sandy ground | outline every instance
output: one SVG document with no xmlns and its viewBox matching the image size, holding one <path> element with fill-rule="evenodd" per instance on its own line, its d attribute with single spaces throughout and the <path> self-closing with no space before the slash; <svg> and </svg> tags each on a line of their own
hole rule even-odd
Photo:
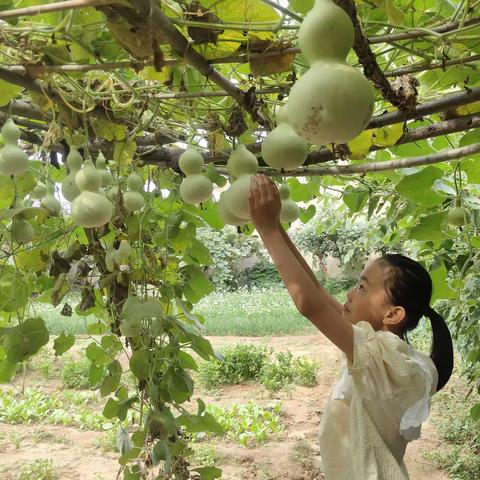
<svg viewBox="0 0 480 480">
<path fill-rule="evenodd" d="M 319 361 L 321 365 L 316 386 L 311 388 L 295 386 L 290 392 L 281 392 L 271 399 L 262 386 L 255 383 L 223 387 L 214 394 L 198 390 L 191 401 L 196 405 L 196 398 L 201 397 L 208 403 L 227 405 L 254 400 L 262 406 L 280 400 L 283 406 L 283 420 L 287 435 L 280 441 L 270 441 L 254 449 L 249 449 L 224 439 L 217 442 L 215 447 L 220 459 L 218 466 L 223 469 L 223 480 L 312 480 L 323 479 L 320 452 L 317 439 L 320 418 L 339 365 L 339 350 L 320 334 L 310 336 L 260 337 L 208 337 L 214 347 L 238 343 L 251 343 L 270 346 L 276 351 L 290 350 L 295 356 L 304 356 Z M 0 423 L 0 480 L 16 480 L 22 464 L 32 462 L 37 459 L 52 459 L 60 479 L 103 480 L 115 480 L 118 470 L 117 453 L 104 451 L 95 444 L 103 434 L 99 432 L 81 431 L 74 428 L 42 424 L 32 425 L 9 425 Z M 440 447 L 432 420 L 433 415 L 424 423 L 421 438 L 409 444 L 405 461 L 412 480 L 448 480 L 448 476 L 427 463 L 421 456 L 421 449 L 432 451 Z M 59 381 L 46 381 L 31 374 L 27 379 L 27 385 L 35 385 L 49 392 L 62 388 Z M 89 342 L 81 340 L 74 347 L 76 353 L 80 352 Z M 11 443 L 12 433 L 18 440 L 18 448 Z M 13 384 L 20 386 L 22 377 L 18 377 Z"/>
</svg>

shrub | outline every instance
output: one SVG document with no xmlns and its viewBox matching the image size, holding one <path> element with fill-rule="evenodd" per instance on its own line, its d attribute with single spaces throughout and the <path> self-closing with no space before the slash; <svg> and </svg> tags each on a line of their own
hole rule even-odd
<svg viewBox="0 0 480 480">
<path fill-rule="evenodd" d="M 95 385 L 91 386 L 89 382 L 89 377 L 90 361 L 86 358 L 82 358 L 78 361 L 75 361 L 72 357 L 67 357 L 61 371 L 61 378 L 65 388 L 80 389 L 88 389 L 95 388 L 100 382 Z"/>
<path fill-rule="evenodd" d="M 266 260 L 261 260 L 251 267 L 246 269 L 240 273 L 238 282 L 240 286 L 245 286 L 249 288 L 253 286 L 258 287 L 268 287 L 280 284 L 282 280 L 274 264 Z"/>
<path fill-rule="evenodd" d="M 220 384 L 237 384 L 247 380 L 251 380 L 257 378 L 267 359 L 268 355 L 268 351 L 266 348 L 250 344 L 239 344 L 220 350 L 224 360 L 214 360 L 206 362 L 202 362 L 199 366 L 199 378 L 201 383 L 207 388 L 211 388 Z"/>
</svg>

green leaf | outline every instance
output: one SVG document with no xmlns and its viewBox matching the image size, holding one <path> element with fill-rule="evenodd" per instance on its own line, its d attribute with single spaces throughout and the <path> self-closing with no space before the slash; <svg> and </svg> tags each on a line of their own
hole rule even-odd
<svg viewBox="0 0 480 480">
<path fill-rule="evenodd" d="M 96 342 L 92 342 L 87 346 L 86 350 L 86 354 L 87 358 L 93 362 L 98 366 L 107 364 L 111 362 L 110 356 L 106 353 L 104 349 L 99 346 Z"/>
<path fill-rule="evenodd" d="M 101 119 L 92 119 L 91 124 L 93 129 L 97 137 L 101 137 L 108 141 L 121 141 L 125 139 L 127 130 L 125 125 L 118 124 Z"/>
<path fill-rule="evenodd" d="M 103 366 L 98 366 L 93 362 L 90 363 L 90 364 L 88 377 L 90 386 L 94 386 L 98 384 L 102 378 L 105 372 Z"/>
<path fill-rule="evenodd" d="M 30 357 L 39 351 L 41 347 L 47 344 L 49 340 L 49 333 L 45 326 L 43 319 L 38 318 L 29 318 L 17 326 L 6 336 L 5 345 L 5 349 L 9 362 L 20 362 Z"/>
<path fill-rule="evenodd" d="M 470 409 L 470 416 L 476 421 L 480 419 L 480 403 L 479 403 L 475 405 Z"/>
<path fill-rule="evenodd" d="M 432 186 L 435 181 L 443 176 L 443 170 L 433 166 L 429 166 L 416 173 L 406 176 L 397 184 L 396 189 L 398 193 L 412 201 L 423 206 L 432 207 L 440 204 L 444 201 L 445 196 L 438 193 L 431 189 Z"/>
<path fill-rule="evenodd" d="M 55 351 L 55 356 L 60 356 L 67 351 L 74 345 L 75 341 L 75 335 L 71 334 L 66 335 L 63 331 L 57 338 L 55 338 L 53 347 Z"/>
<path fill-rule="evenodd" d="M 463 135 L 459 142 L 459 147 L 461 147 L 469 145 L 480 142 L 480 128 L 476 128 L 468 132 Z"/>
<path fill-rule="evenodd" d="M 0 79 L 0 107 L 6 106 L 11 100 L 15 98 L 23 91 L 23 87 L 19 86 L 13 84 Z"/>
<path fill-rule="evenodd" d="M 144 379 L 148 378 L 149 373 L 148 352 L 145 348 L 140 348 L 142 349 L 135 350 L 132 355 L 129 362 L 130 368 L 133 374 L 139 379 Z"/>
<path fill-rule="evenodd" d="M 0 360 L 0 384 L 2 384 L 9 383 L 15 375 L 17 366 L 17 364 L 13 362 L 10 362 L 7 358 L 3 358 L 5 359 Z"/>
<path fill-rule="evenodd" d="M 309 222 L 315 215 L 316 211 L 316 207 L 313 205 L 309 205 L 306 209 L 304 208 L 300 208 L 300 220 L 305 224 Z"/>
<path fill-rule="evenodd" d="M 51 302 L 54 307 L 58 306 L 65 296 L 69 290 L 70 286 L 67 280 L 67 272 L 61 272 L 58 277 L 54 286 L 51 293 Z"/>
<path fill-rule="evenodd" d="M 168 442 L 164 440 L 159 440 L 155 445 L 152 451 L 152 457 L 153 465 L 157 465 L 162 459 L 168 463 L 171 463 L 171 454 L 169 449 Z"/>
<path fill-rule="evenodd" d="M 431 214 L 421 218 L 418 224 L 413 227 L 410 231 L 409 238 L 416 240 L 431 241 L 438 241 L 448 237 L 442 229 L 442 226 L 447 214 L 445 211 L 440 213 Z"/>
<path fill-rule="evenodd" d="M 194 468 L 192 469 L 200 475 L 200 480 L 213 480 L 219 478 L 221 478 L 222 474 L 222 470 L 216 467 L 211 466 L 209 467 L 200 467 Z"/>
<path fill-rule="evenodd" d="M 5 268 L 1 271 L 0 282 L 0 311 L 11 312 L 15 311 L 23 307 L 28 303 L 30 295 L 30 286 L 26 277 L 12 272 L 13 269 Z"/>
<path fill-rule="evenodd" d="M 207 265 L 212 265 L 212 259 L 209 251 L 207 247 L 202 243 L 196 239 L 192 239 L 192 246 L 188 250 L 188 254 L 193 258 L 200 264 Z"/>
<path fill-rule="evenodd" d="M 446 268 L 443 262 L 442 262 L 438 269 L 429 272 L 432 279 L 433 285 L 432 299 L 432 303 L 439 299 L 451 299 L 456 297 L 456 293 L 448 284 L 446 280 L 447 276 Z"/>
<path fill-rule="evenodd" d="M 463 170 L 466 172 L 468 179 L 470 183 L 480 184 L 480 155 L 476 155 L 473 157 L 462 161 L 461 165 Z"/>
<path fill-rule="evenodd" d="M 121 166 L 126 166 L 132 163 L 134 154 L 137 148 L 136 141 L 122 141 L 115 143 L 113 159 Z"/>
<path fill-rule="evenodd" d="M 185 369 L 198 370 L 198 366 L 196 362 L 192 356 L 186 352 L 182 350 L 178 350 L 178 354 L 179 364 L 181 367 Z"/>
<path fill-rule="evenodd" d="M 121 379 L 121 375 L 117 374 L 113 375 L 107 375 L 104 379 L 100 388 L 101 397 L 102 396 L 106 396 L 115 391 L 118 387 Z"/>
<path fill-rule="evenodd" d="M 315 2 L 315 0 L 290 0 L 289 3 L 290 7 L 295 11 L 305 15 L 312 9 Z"/>
<path fill-rule="evenodd" d="M 370 193 L 368 189 L 362 188 L 356 188 L 348 186 L 345 189 L 343 193 L 343 200 L 352 213 L 356 213 L 362 210 L 366 203 L 369 197 Z"/>
<path fill-rule="evenodd" d="M 372 138 L 373 130 L 364 130 L 355 138 L 348 142 L 348 147 L 351 154 L 348 156 L 353 159 L 360 159 L 366 156 L 369 152 L 372 145 Z"/>
<path fill-rule="evenodd" d="M 214 287 L 212 283 L 201 269 L 194 265 L 188 265 L 180 270 L 188 277 L 188 284 L 186 285 L 184 290 L 185 298 L 192 303 L 197 303 L 200 299 L 213 291 Z"/>
</svg>

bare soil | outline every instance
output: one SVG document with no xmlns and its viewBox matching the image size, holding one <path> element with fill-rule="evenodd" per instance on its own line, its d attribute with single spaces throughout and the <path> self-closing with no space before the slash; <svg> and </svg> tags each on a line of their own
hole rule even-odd
<svg viewBox="0 0 480 480">
<path fill-rule="evenodd" d="M 283 421 L 287 435 L 282 440 L 271 440 L 253 449 L 246 448 L 223 438 L 213 443 L 218 459 L 218 467 L 223 468 L 223 480 L 323 480 L 320 451 L 317 438 L 320 419 L 334 379 L 339 368 L 340 352 L 322 334 L 305 336 L 261 337 L 208 337 L 214 348 L 237 343 L 252 343 L 272 347 L 276 352 L 289 350 L 296 356 L 302 356 L 319 361 L 321 366 L 317 378 L 317 385 L 311 388 L 295 386 L 272 397 L 261 385 L 254 383 L 222 387 L 215 393 L 203 391 L 199 388 L 191 400 L 191 405 L 196 405 L 196 397 L 202 397 L 206 403 L 228 405 L 252 400 L 263 406 L 281 400 L 283 407 Z M 105 480 L 115 480 L 119 468 L 117 452 L 104 452 L 97 443 L 103 432 L 81 431 L 74 428 L 43 424 L 29 425 L 12 425 L 0 423 L 0 479 L 5 480 L 16 480 L 23 465 L 39 459 L 52 459 L 58 479 Z M 421 454 L 422 449 L 432 451 L 441 447 L 432 420 L 438 414 L 432 411 L 430 418 L 423 425 L 421 438 L 409 444 L 405 459 L 411 480 L 449 480 L 447 476 L 424 460 Z M 29 371 L 25 383 L 51 393 L 62 388 L 60 381 L 45 380 Z M 90 341 L 78 340 L 72 351 L 78 355 Z M 17 387 L 21 387 L 22 379 L 21 375 L 12 383 Z"/>
</svg>

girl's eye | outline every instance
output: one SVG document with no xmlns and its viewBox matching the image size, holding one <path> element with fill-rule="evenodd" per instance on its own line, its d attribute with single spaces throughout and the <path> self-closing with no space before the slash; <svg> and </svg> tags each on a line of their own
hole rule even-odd
<svg viewBox="0 0 480 480">
<path fill-rule="evenodd" d="M 364 288 L 362 284 L 359 284 L 357 287 L 358 290 L 363 290 Z"/>
</svg>

